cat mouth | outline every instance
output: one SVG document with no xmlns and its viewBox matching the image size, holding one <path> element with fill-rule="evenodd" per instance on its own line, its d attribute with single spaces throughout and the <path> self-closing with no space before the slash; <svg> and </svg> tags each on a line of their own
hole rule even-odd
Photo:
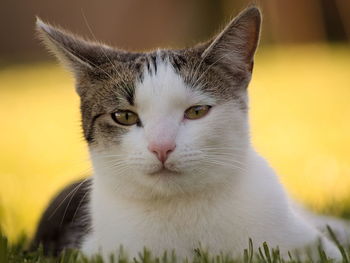
<svg viewBox="0 0 350 263">
<path fill-rule="evenodd" d="M 150 173 L 150 175 L 155 176 L 170 176 L 179 175 L 180 173 L 180 172 L 172 170 L 169 169 L 164 166 L 159 169 Z"/>
</svg>

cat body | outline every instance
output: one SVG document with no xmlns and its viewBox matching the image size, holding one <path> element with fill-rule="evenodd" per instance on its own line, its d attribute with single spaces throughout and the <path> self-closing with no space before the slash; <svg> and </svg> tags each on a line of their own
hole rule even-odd
<svg viewBox="0 0 350 263">
<path fill-rule="evenodd" d="M 147 53 L 130 53 L 92 42 L 88 42 L 38 20 L 37 27 L 45 43 L 75 75 L 77 92 L 80 96 L 84 135 L 88 144 L 94 172 L 91 185 L 80 201 L 73 204 L 75 209 L 84 211 L 75 222 L 89 222 L 82 236 L 80 229 L 63 235 L 68 247 L 81 248 L 83 252 L 90 255 L 101 252 L 106 258 L 122 246 L 128 255 L 134 257 L 146 246 L 154 255 L 161 256 L 165 250 L 175 250 L 179 258 L 192 258 L 194 249 L 201 247 L 214 254 L 222 252 L 241 257 L 250 237 L 256 247 L 266 242 L 272 247 L 279 247 L 285 256 L 287 252 L 310 247 L 316 252 L 320 241 L 329 257 L 340 258 L 338 250 L 310 221 L 291 204 L 278 178 L 265 160 L 256 153 L 251 145 L 249 136 L 247 87 L 249 83 L 253 67 L 253 59 L 259 38 L 261 14 L 257 8 L 252 7 L 243 12 L 212 40 L 189 49 L 177 50 L 159 50 Z M 44 232 L 49 234 L 51 226 L 43 226 Z M 36 237 L 37 244 L 42 240 L 41 234 Z M 71 228 L 69 222 L 62 227 Z M 89 201 L 82 202 L 86 195 Z"/>
</svg>

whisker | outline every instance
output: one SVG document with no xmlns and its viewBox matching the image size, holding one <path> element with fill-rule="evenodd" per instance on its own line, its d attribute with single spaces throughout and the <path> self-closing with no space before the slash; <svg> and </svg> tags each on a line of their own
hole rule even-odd
<svg viewBox="0 0 350 263">
<path fill-rule="evenodd" d="M 52 213 L 48 218 L 49 219 L 53 218 L 52 217 L 62 205 L 65 201 L 73 192 L 75 193 L 82 185 L 82 184 L 86 182 L 89 178 L 85 178 L 82 182 L 78 184 L 75 188 L 71 190 L 59 204 L 54 210 Z"/>
<path fill-rule="evenodd" d="M 79 187 L 75 187 L 73 191 L 74 191 L 74 192 L 70 198 L 68 203 L 65 208 L 64 213 L 61 220 L 60 225 L 61 226 L 63 222 L 65 217 L 68 210 L 68 208 L 71 202 L 75 195 L 78 191 L 81 186 L 82 186 L 84 182 L 85 182 L 90 178 L 87 178 L 83 180 L 78 186 Z M 64 201 L 66 199 L 65 197 Z"/>
<path fill-rule="evenodd" d="M 84 200 L 89 193 L 89 191 L 86 191 L 83 196 L 81 200 L 80 200 L 78 205 L 76 209 L 72 218 L 72 222 L 74 222 L 76 216 L 78 212 L 78 211 L 80 208 Z"/>
<path fill-rule="evenodd" d="M 194 88 L 196 85 L 208 71 L 210 69 L 221 60 L 229 55 L 225 54 L 224 55 L 220 57 L 210 65 L 208 67 L 200 76 L 195 82 L 193 85 Z"/>
<path fill-rule="evenodd" d="M 201 164 L 215 164 L 233 168 L 238 169 L 244 172 L 248 172 L 247 171 L 245 168 L 238 166 L 235 165 L 227 162 L 225 162 L 214 160 L 203 160 L 205 161 Z"/>
</svg>

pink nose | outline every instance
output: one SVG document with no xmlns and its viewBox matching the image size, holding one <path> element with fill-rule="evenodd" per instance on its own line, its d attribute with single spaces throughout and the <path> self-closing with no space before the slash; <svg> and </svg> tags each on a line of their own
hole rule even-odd
<svg viewBox="0 0 350 263">
<path fill-rule="evenodd" d="M 173 143 L 163 143 L 159 144 L 155 143 L 150 143 L 148 147 L 149 151 L 155 154 L 156 155 L 160 162 L 165 163 L 165 162 L 168 158 L 168 157 L 172 151 L 173 152 L 176 146 L 175 143 L 171 142 Z"/>
</svg>

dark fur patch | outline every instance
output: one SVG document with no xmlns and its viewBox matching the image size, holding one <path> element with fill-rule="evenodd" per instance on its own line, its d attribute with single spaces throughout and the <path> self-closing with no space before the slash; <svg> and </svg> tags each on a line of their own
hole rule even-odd
<svg viewBox="0 0 350 263">
<path fill-rule="evenodd" d="M 155 54 L 151 55 L 150 57 L 153 63 L 154 73 L 155 74 L 157 74 L 157 58 Z"/>
<path fill-rule="evenodd" d="M 89 232 L 91 221 L 87 206 L 90 199 L 90 193 L 91 179 L 87 179 L 87 180 L 74 183 L 68 186 L 64 189 L 53 199 L 41 218 L 34 238 L 29 249 L 33 251 L 37 250 L 40 244 L 42 244 L 45 255 L 57 255 L 67 248 L 79 248 L 83 239 Z"/>
</svg>

